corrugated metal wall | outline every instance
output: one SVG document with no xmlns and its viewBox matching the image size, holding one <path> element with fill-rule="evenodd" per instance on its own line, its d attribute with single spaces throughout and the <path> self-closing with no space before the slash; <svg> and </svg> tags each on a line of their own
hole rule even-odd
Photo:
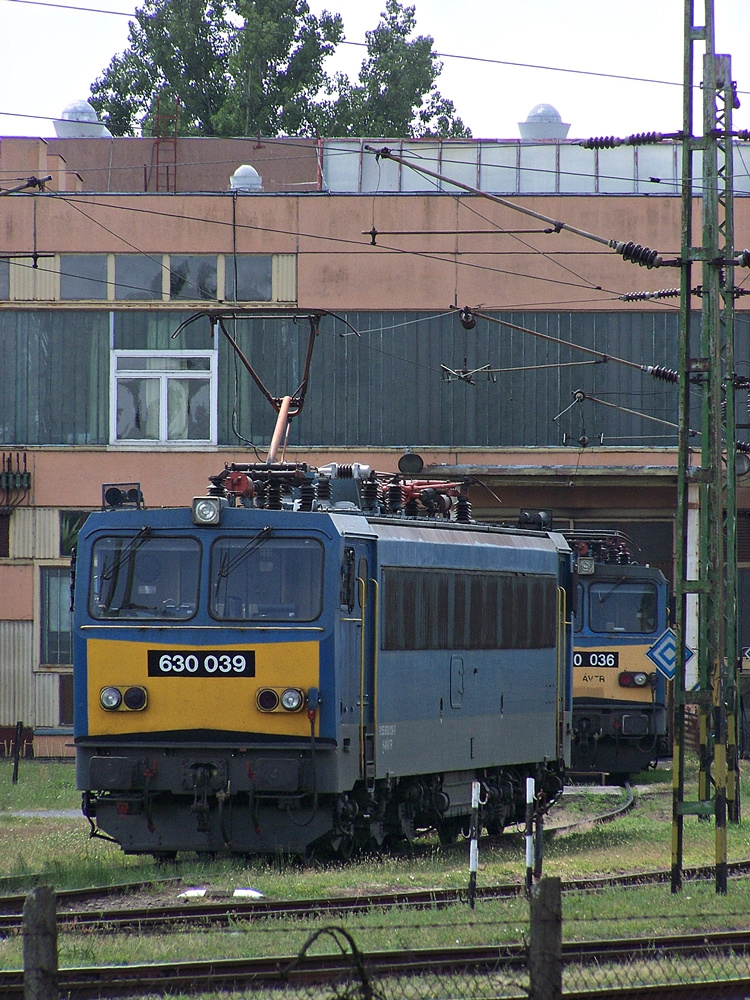
<svg viewBox="0 0 750 1000">
<path fill-rule="evenodd" d="M 574 437 L 604 435 L 605 444 L 637 446 L 675 445 L 676 429 L 645 420 L 638 412 L 677 422 L 676 388 L 617 362 L 597 363 L 584 353 L 479 318 L 475 330 L 464 330 L 455 311 L 448 314 L 344 313 L 360 337 L 333 317 L 324 317 L 315 349 L 305 410 L 293 423 L 291 440 L 298 445 L 379 446 L 433 445 L 460 447 L 552 446 L 561 443 L 563 434 Z M 676 367 L 678 318 L 672 313 L 526 313 L 503 314 L 513 324 L 640 364 Z M 307 324 L 251 319 L 237 324 L 237 335 L 243 350 L 275 396 L 295 391 L 301 381 L 307 337 Z M 276 415 L 243 371 L 239 370 L 237 398 L 234 393 L 234 359 L 224 352 L 221 364 L 220 441 L 233 444 L 232 418 L 241 434 L 260 446 L 268 443 Z M 441 365 L 455 371 L 490 366 L 493 375 L 477 371 L 471 383 L 457 378 L 447 382 Z M 612 405 L 607 407 L 586 400 L 555 420 L 572 403 L 577 388 Z"/>
<path fill-rule="evenodd" d="M 60 514 L 56 509 L 31 508 L 21 506 L 15 510 L 10 522 L 9 550 L 11 558 L 22 559 L 55 559 L 60 557 Z"/>
<path fill-rule="evenodd" d="M 11 725 L 20 720 L 27 725 L 35 726 L 41 724 L 37 719 L 35 691 L 38 675 L 32 671 L 33 643 L 33 623 L 29 621 L 0 621 L 0 671 L 2 675 L 0 686 L 0 724 Z"/>
<path fill-rule="evenodd" d="M 304 446 L 391 446 L 422 445 L 487 448 L 553 446 L 568 438 L 604 436 L 604 444 L 627 446 L 675 445 L 676 430 L 640 415 L 677 422 L 677 393 L 675 387 L 617 362 L 617 358 L 644 365 L 677 366 L 678 316 L 673 312 L 517 312 L 500 317 L 520 327 L 594 349 L 612 360 L 596 365 L 590 355 L 480 318 L 474 330 L 464 330 L 455 311 L 438 314 L 381 312 L 343 314 L 359 336 L 340 320 L 324 316 L 315 347 L 305 410 L 294 422 L 291 441 Z M 108 441 L 109 385 L 109 312 L 2 312 L 0 320 L 0 442 L 1 446 L 103 444 Z M 229 328 L 275 397 L 296 391 L 301 385 L 308 334 L 307 321 L 251 318 L 229 322 Z M 219 342 L 219 444 L 236 445 L 239 434 L 261 447 L 269 442 L 275 415 L 223 338 Z M 215 346 L 207 318 L 192 324 L 174 341 L 170 335 L 190 313 L 135 311 L 114 313 L 114 345 L 121 349 L 202 349 Z M 737 314 L 736 369 L 742 374 L 750 363 L 749 316 Z M 491 377 L 478 370 L 471 383 L 460 379 L 446 380 L 441 365 L 456 371 L 487 366 L 494 370 Z M 604 402 L 586 401 L 567 410 L 577 389 Z M 738 393 L 739 412 L 747 412 L 747 393 Z"/>
</svg>

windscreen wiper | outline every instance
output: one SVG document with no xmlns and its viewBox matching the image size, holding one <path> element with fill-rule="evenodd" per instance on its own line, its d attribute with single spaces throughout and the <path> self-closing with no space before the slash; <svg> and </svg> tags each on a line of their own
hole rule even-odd
<svg viewBox="0 0 750 1000">
<path fill-rule="evenodd" d="M 129 596 L 131 591 L 134 572 L 134 556 L 137 551 L 150 535 L 152 530 L 151 526 L 146 525 L 139 530 L 122 550 L 117 558 L 116 557 L 110 566 L 105 563 L 102 569 L 101 581 L 109 581 L 108 595 L 103 602 L 103 610 L 108 611 L 114 610 L 112 606 L 118 584 L 120 567 L 128 560 L 128 577 L 126 581 L 124 596 Z M 125 606 L 125 602 L 123 602 L 118 610 Z"/>
<path fill-rule="evenodd" d="M 218 570 L 215 587 L 214 600 L 218 595 L 221 582 L 225 579 L 261 545 L 266 541 L 271 534 L 273 529 L 270 525 L 266 525 L 236 553 L 230 557 L 228 551 L 224 553 Z"/>
<path fill-rule="evenodd" d="M 603 595 L 598 595 L 598 599 L 600 606 L 604 604 L 614 592 L 617 589 L 626 581 L 626 577 L 622 577 L 614 583 L 614 585 Z"/>
</svg>

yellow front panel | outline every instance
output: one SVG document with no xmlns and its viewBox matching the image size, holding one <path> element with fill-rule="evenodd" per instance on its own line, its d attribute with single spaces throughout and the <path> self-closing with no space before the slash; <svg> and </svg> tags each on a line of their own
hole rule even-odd
<svg viewBox="0 0 750 1000">
<path fill-rule="evenodd" d="M 621 687 L 618 682 L 619 675 L 622 671 L 653 673 L 656 667 L 646 655 L 646 651 L 650 646 L 642 645 L 625 645 L 617 648 L 618 658 L 618 666 L 574 666 L 573 677 L 573 698 L 609 700 L 625 700 L 652 704 L 653 698 L 653 690 L 650 683 L 643 687 Z M 596 652 L 605 656 L 613 651 L 604 647 L 597 649 L 590 647 L 574 647 L 574 664 L 577 654 L 589 655 Z"/>
<path fill-rule="evenodd" d="M 147 650 L 188 654 L 197 647 L 116 640 L 92 639 L 88 642 L 88 697 L 89 735 L 95 735 L 199 729 L 244 731 L 293 736 L 310 736 L 310 724 L 305 711 L 269 713 L 258 712 L 255 702 L 256 691 L 261 687 L 296 686 L 306 691 L 312 686 L 319 687 L 319 642 L 276 642 L 254 645 L 240 644 L 224 645 L 212 644 L 210 649 L 255 652 L 255 676 L 190 676 L 184 673 L 167 676 L 148 676 Z M 140 685 L 148 691 L 148 705 L 143 711 L 105 711 L 99 704 L 100 690 L 109 685 L 121 686 Z"/>
</svg>

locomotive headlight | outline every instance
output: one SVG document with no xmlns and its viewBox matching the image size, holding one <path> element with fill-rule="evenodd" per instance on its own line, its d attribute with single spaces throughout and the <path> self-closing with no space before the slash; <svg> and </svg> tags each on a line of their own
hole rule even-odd
<svg viewBox="0 0 750 1000">
<path fill-rule="evenodd" d="M 304 703 L 304 697 L 302 691 L 296 688 L 286 688 L 281 695 L 281 703 L 284 709 L 291 712 L 295 712 L 300 710 Z"/>
<path fill-rule="evenodd" d="M 195 524 L 204 525 L 219 525 L 221 516 L 221 505 L 220 498 L 216 497 L 198 497 L 193 499 L 192 508 L 192 519 Z"/>
<path fill-rule="evenodd" d="M 256 698 L 257 707 L 262 711 L 267 712 L 271 712 L 278 708 L 279 702 L 279 697 L 276 691 L 270 688 L 265 688 L 258 691 Z"/>
<path fill-rule="evenodd" d="M 100 691 L 100 705 L 106 710 L 113 711 L 118 709 L 122 701 L 122 694 L 116 687 L 106 687 Z"/>
<path fill-rule="evenodd" d="M 147 693 L 145 688 L 139 686 L 135 686 L 127 689 L 124 694 L 123 698 L 125 706 L 132 711 L 139 711 L 145 709 L 147 702 Z"/>
<path fill-rule="evenodd" d="M 645 687 L 649 682 L 649 676 L 644 672 L 637 672 L 625 671 L 619 674 L 618 681 L 621 687 Z"/>
</svg>

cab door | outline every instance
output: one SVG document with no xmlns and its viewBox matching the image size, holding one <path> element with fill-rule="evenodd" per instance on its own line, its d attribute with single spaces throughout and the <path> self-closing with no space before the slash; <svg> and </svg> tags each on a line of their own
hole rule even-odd
<svg viewBox="0 0 750 1000">
<path fill-rule="evenodd" d="M 373 563 L 372 546 L 363 540 L 346 537 L 342 567 L 341 606 L 339 621 L 340 705 L 340 725 L 345 748 L 357 759 L 357 776 L 362 779 L 371 778 L 375 776 L 375 730 L 376 720 L 374 692 L 376 651 L 374 638 L 377 618 L 377 583 L 371 576 Z"/>
</svg>

